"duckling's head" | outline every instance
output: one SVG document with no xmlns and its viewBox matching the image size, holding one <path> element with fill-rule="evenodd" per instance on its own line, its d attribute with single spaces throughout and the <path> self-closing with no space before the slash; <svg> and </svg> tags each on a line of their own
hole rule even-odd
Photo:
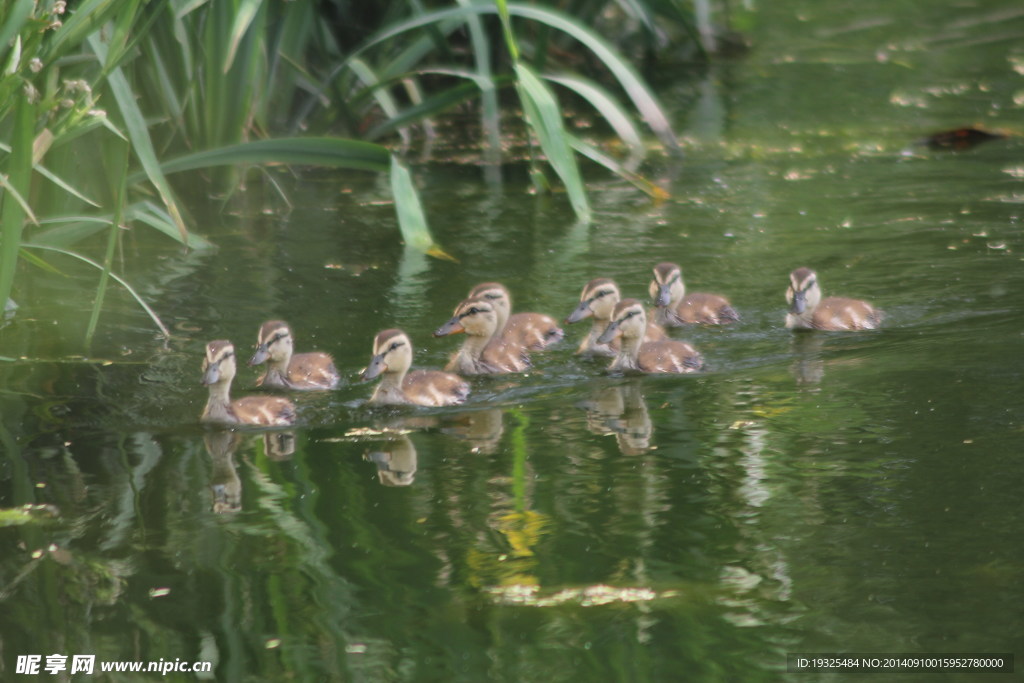
<svg viewBox="0 0 1024 683">
<path fill-rule="evenodd" d="M 664 262 L 656 265 L 653 269 L 654 278 L 649 286 L 649 293 L 657 307 L 665 307 L 685 295 L 685 287 L 682 280 L 680 265 Z"/>
<path fill-rule="evenodd" d="M 511 309 L 511 301 L 509 293 L 506 287 L 499 283 L 495 282 L 486 282 L 475 286 L 468 294 L 467 299 L 478 298 L 482 298 L 491 304 L 494 308 L 498 316 L 498 322 L 499 328 L 503 328 L 508 319 Z"/>
<path fill-rule="evenodd" d="M 821 299 L 821 291 L 817 281 L 816 273 L 808 268 L 802 267 L 790 272 L 790 284 L 786 292 L 786 296 L 790 312 L 798 315 L 802 314 L 807 310 L 813 311 L 818 305 Z"/>
<path fill-rule="evenodd" d="M 268 360 L 275 364 L 287 363 L 293 352 L 293 339 L 288 323 L 278 320 L 264 322 L 259 331 L 256 351 L 248 363 L 251 366 L 261 364 Z"/>
<path fill-rule="evenodd" d="M 377 334 L 374 340 L 371 362 L 363 372 L 362 377 L 363 381 L 371 380 L 383 373 L 403 373 L 409 370 L 412 359 L 412 347 L 410 339 L 401 329 L 388 329 Z"/>
<path fill-rule="evenodd" d="M 592 315 L 596 320 L 605 321 L 610 320 L 615 306 L 620 301 L 621 295 L 615 282 L 607 278 L 596 278 L 587 283 L 582 290 L 579 306 L 566 318 L 566 323 L 575 323 Z"/>
<path fill-rule="evenodd" d="M 464 333 L 471 336 L 490 337 L 498 330 L 498 316 L 495 306 L 483 297 L 465 299 L 456 308 L 452 318 L 433 333 L 435 337 L 445 336 L 453 334 Z"/>
<path fill-rule="evenodd" d="M 234 348 L 231 342 L 227 340 L 217 340 L 207 343 L 203 365 L 203 371 L 201 383 L 205 385 L 223 384 L 230 383 L 236 374 L 236 365 Z"/>
<path fill-rule="evenodd" d="M 608 344 L 620 334 L 625 340 L 642 339 L 646 330 L 646 314 L 641 302 L 635 299 L 628 298 L 619 302 L 614 309 L 611 322 L 604 332 L 598 339 L 598 343 Z"/>
</svg>

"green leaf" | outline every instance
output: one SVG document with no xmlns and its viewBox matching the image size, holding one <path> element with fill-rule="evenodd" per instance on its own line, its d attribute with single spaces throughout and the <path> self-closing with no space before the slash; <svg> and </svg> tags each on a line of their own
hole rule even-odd
<svg viewBox="0 0 1024 683">
<path fill-rule="evenodd" d="M 133 151 L 142 165 L 149 180 L 157 190 L 173 221 L 179 232 L 181 241 L 186 242 L 188 238 L 188 232 L 170 187 L 160 167 L 144 117 L 126 77 L 120 67 L 115 67 L 110 72 L 107 79 L 121 112 Z M 101 63 L 106 63 L 107 48 L 97 33 L 88 37 L 91 46 Z"/>
<path fill-rule="evenodd" d="M 33 141 L 35 136 L 36 108 L 24 93 L 18 91 L 14 105 L 14 122 L 10 134 L 12 151 L 8 158 L 5 173 L 0 179 L 5 190 L 0 211 L 0 302 L 6 303 L 11 294 L 26 214 L 31 217 L 31 211 L 24 198 L 28 196 L 31 184 L 33 153 Z"/>
<path fill-rule="evenodd" d="M 239 44 L 252 23 L 262 4 L 262 0 L 242 0 L 241 4 L 237 7 L 230 33 L 228 50 L 222 73 L 227 74 L 230 69 L 238 49 Z"/>
<path fill-rule="evenodd" d="M 583 221 L 589 221 L 591 215 L 585 189 L 575 157 L 567 139 L 560 108 L 552 93 L 528 66 L 522 63 L 516 63 L 515 70 L 518 80 L 517 87 L 526 117 L 531 127 L 537 135 L 547 160 L 564 184 L 572 206 L 578 218 Z"/>
<path fill-rule="evenodd" d="M 397 158 L 391 157 L 391 185 L 401 234 L 406 245 L 416 250 L 438 258 L 455 261 L 456 259 L 440 248 L 434 240 L 429 230 L 424 212 L 410 174 Z"/>
<path fill-rule="evenodd" d="M 643 151 L 643 143 L 631 117 L 612 95 L 592 81 L 576 76 L 544 74 L 544 79 L 572 90 L 589 102 L 596 112 L 606 120 L 621 140 L 634 152 Z"/>
<path fill-rule="evenodd" d="M 35 3 L 34 0 L 17 0 L 6 12 L 6 16 L 0 26 L 0 54 L 3 54 L 10 42 L 15 36 L 19 36 L 20 31 L 28 19 Z"/>
<path fill-rule="evenodd" d="M 123 278 L 110 271 L 109 276 L 125 288 L 126 290 L 146 312 L 165 336 L 170 338 L 170 332 L 152 309 L 142 298 Z M 48 245 L 31 243 L 23 243 L 21 246 L 25 248 L 37 249 L 56 252 L 82 261 L 102 271 L 103 266 L 91 259 L 75 252 L 65 249 Z"/>
<path fill-rule="evenodd" d="M 163 163 L 160 168 L 166 174 L 225 165 L 273 163 L 325 166 L 382 172 L 390 169 L 390 154 L 386 148 L 372 143 L 341 138 L 310 137 L 306 138 L 281 138 L 248 142 L 197 152 L 172 159 Z M 128 180 L 139 178 L 137 173 Z"/>
<path fill-rule="evenodd" d="M 624 166 L 614 159 L 605 154 L 588 143 L 572 135 L 568 135 L 567 138 L 569 143 L 576 151 L 623 178 L 654 199 L 659 201 L 668 199 L 671 195 L 664 189 Z"/>
</svg>

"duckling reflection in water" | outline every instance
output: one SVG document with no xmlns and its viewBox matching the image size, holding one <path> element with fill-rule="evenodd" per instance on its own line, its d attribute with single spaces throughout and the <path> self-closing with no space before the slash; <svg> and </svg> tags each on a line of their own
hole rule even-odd
<svg viewBox="0 0 1024 683">
<path fill-rule="evenodd" d="M 721 295 L 695 292 L 687 295 L 680 267 L 676 264 L 667 262 L 656 265 L 653 270 L 654 279 L 649 286 L 649 292 L 657 308 L 655 322 L 666 327 L 697 323 L 704 324 L 725 324 L 739 320 L 739 316 L 726 298 Z"/>
<path fill-rule="evenodd" d="M 494 305 L 485 299 L 479 297 L 463 300 L 456 308 L 452 317 L 433 333 L 435 337 L 464 333 L 468 336 L 461 347 L 453 356 L 444 370 L 465 375 L 517 373 L 527 371 L 530 366 L 529 356 L 524 346 L 497 337 L 499 318 Z"/>
<path fill-rule="evenodd" d="M 385 442 L 379 450 L 370 451 L 364 455 L 364 459 L 376 464 L 379 481 L 382 485 L 391 487 L 408 486 L 413 483 L 417 467 L 418 455 L 414 444 L 408 436 L 402 434 L 393 439 Z"/>
<path fill-rule="evenodd" d="M 787 328 L 794 329 L 840 331 L 878 329 L 882 319 L 882 314 L 865 301 L 839 297 L 831 297 L 823 299 L 816 273 L 808 268 L 802 267 L 792 271 L 786 297 L 789 307 L 785 322 Z"/>
<path fill-rule="evenodd" d="M 287 323 L 277 320 L 264 322 L 259 331 L 256 351 L 249 361 L 250 367 L 267 362 L 267 370 L 256 382 L 261 386 L 297 390 L 325 390 L 335 388 L 339 384 L 340 376 L 329 354 L 320 352 L 293 353 L 293 335 Z"/>
<path fill-rule="evenodd" d="M 498 338 L 507 343 L 532 351 L 541 351 L 558 342 L 564 337 L 564 333 L 554 318 L 545 314 L 537 313 L 511 313 L 511 301 L 507 288 L 497 282 L 488 282 L 477 285 L 468 294 L 467 299 L 481 298 L 492 304 L 497 315 Z"/>
<path fill-rule="evenodd" d="M 453 421 L 442 429 L 442 433 L 451 434 L 470 443 L 471 450 L 475 453 L 493 454 L 496 450 L 504 431 L 504 412 L 499 409 L 466 411 L 453 417 Z"/>
<path fill-rule="evenodd" d="M 242 484 L 237 472 L 234 460 L 234 454 L 241 440 L 241 435 L 235 431 L 224 429 L 204 433 L 204 443 L 211 462 L 210 486 L 212 495 L 212 512 L 219 514 L 241 511 Z"/>
<path fill-rule="evenodd" d="M 217 340 L 207 343 L 203 367 L 202 384 L 209 386 L 209 396 L 200 420 L 206 422 L 268 426 L 281 426 L 290 425 L 295 422 L 296 413 L 294 405 L 287 398 L 272 396 L 248 396 L 231 401 L 229 388 L 236 373 L 235 351 L 232 343 L 226 340 Z"/>
<path fill-rule="evenodd" d="M 363 381 L 367 381 L 380 376 L 381 380 L 369 400 L 372 404 L 391 405 L 447 406 L 464 403 L 471 388 L 462 378 L 449 372 L 426 370 L 409 371 L 412 362 L 413 352 L 411 341 L 405 333 L 397 329 L 389 329 L 378 333 L 374 340 L 371 362 L 362 374 Z"/>
<path fill-rule="evenodd" d="M 587 283 L 582 290 L 579 306 L 564 320 L 570 325 L 592 316 L 593 322 L 590 330 L 578 349 L 576 354 L 615 357 L 620 349 L 620 341 L 617 337 L 606 343 L 598 343 L 598 340 L 610 324 L 615 307 L 621 299 L 620 289 L 613 280 L 606 278 L 596 278 Z M 648 320 L 643 341 L 650 342 L 667 339 L 665 331 L 655 323 Z"/>
<path fill-rule="evenodd" d="M 638 455 L 649 449 L 653 426 L 644 397 L 637 382 L 631 382 L 627 384 L 603 387 L 592 393 L 590 398 L 580 404 L 586 410 L 588 427 L 592 433 L 601 435 L 614 434 L 622 455 Z"/>
<path fill-rule="evenodd" d="M 646 328 L 646 316 L 642 303 L 635 299 L 625 299 L 615 306 L 612 320 L 605 332 L 597 339 L 598 343 L 609 343 L 617 336 L 621 336 L 621 349 L 609 367 L 609 371 L 620 372 L 629 371 L 649 373 L 689 373 L 702 369 L 703 363 L 701 355 L 688 343 L 672 340 L 666 340 L 644 343 L 643 338 Z"/>
</svg>

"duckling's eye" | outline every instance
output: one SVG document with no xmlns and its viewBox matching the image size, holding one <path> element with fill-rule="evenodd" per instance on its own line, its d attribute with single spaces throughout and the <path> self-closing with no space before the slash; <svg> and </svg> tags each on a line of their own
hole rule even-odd
<svg viewBox="0 0 1024 683">
<path fill-rule="evenodd" d="M 388 350 L 393 351 L 397 349 L 405 343 L 397 341 L 391 344 Z"/>
<path fill-rule="evenodd" d="M 288 332 L 280 332 L 273 337 L 268 344 L 269 345 L 273 344 L 288 336 Z"/>
<path fill-rule="evenodd" d="M 468 316 L 477 315 L 481 311 L 475 307 L 472 307 L 460 317 L 460 319 Z"/>
<path fill-rule="evenodd" d="M 496 300 L 501 298 L 501 294 L 492 293 L 488 293 L 490 294 L 485 294 L 484 297 L 485 298 L 489 300 Z"/>
<path fill-rule="evenodd" d="M 610 295 L 612 292 L 608 290 L 603 290 L 605 291 L 600 291 L 596 294 L 596 298 L 601 298 L 605 296 Z"/>
</svg>

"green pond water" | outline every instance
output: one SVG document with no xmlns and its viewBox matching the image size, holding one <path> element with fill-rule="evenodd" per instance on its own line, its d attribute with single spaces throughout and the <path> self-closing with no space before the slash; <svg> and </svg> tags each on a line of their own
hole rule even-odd
<svg viewBox="0 0 1024 683">
<path fill-rule="evenodd" d="M 648 169 L 673 196 L 660 204 L 589 168 L 595 222 L 577 224 L 563 195 L 532 197 L 523 165 L 510 164 L 498 188 L 455 146 L 436 145 L 429 160 L 411 161 L 434 233 L 458 264 L 403 250 L 384 178 L 305 171 L 281 176 L 294 207 L 255 187 L 227 211 L 199 196 L 189 201 L 196 231 L 212 238 L 217 251 L 185 253 L 145 233 L 126 237 L 126 273 L 175 334 L 166 344 L 130 298 L 113 291 L 89 354 L 82 346 L 96 274 L 66 262 L 64 278 L 23 266 L 16 296 L 21 307 L 0 332 L 0 438 L 0 509 L 36 503 L 35 522 L 0 529 L 0 680 L 14 680 L 17 655 L 96 654 L 98 660 L 212 661 L 217 681 L 649 681 L 846 680 L 843 674 L 787 674 L 787 653 L 1015 653 L 1024 657 L 1024 234 L 1024 143 L 1013 137 L 955 153 L 912 144 L 927 133 L 967 125 L 1024 133 L 1024 11 L 1017 2 L 925 3 L 770 2 L 737 16 L 752 51 L 703 73 L 665 68 L 655 84 L 684 137 L 685 159 Z M 376 331 L 401 326 L 414 340 L 418 367 L 440 367 L 461 340 L 430 336 L 474 284 L 499 279 L 512 290 L 514 308 L 568 316 L 589 278 L 614 277 L 628 296 L 645 297 L 652 265 L 665 259 L 682 263 L 689 288 L 729 294 L 743 321 L 726 328 L 673 331 L 705 354 L 706 371 L 685 377 L 616 377 L 573 353 L 588 324 L 566 326 L 567 341 L 541 356 L 527 375 L 474 379 L 469 403 L 454 409 L 376 410 L 363 404 L 373 388 L 358 381 Z M 207 394 L 199 382 L 204 343 L 228 337 L 247 358 L 261 321 L 287 318 L 301 350 L 329 350 L 345 378 L 338 391 L 294 396 L 300 421 L 290 432 L 223 432 L 197 424 Z M 782 327 L 788 272 L 801 264 L 816 268 L 826 294 L 868 298 L 887 314 L 881 332 L 793 334 Z M 879 680 L 976 680 L 977 674 L 881 674 Z M 250 392 L 257 373 L 242 367 L 234 395 Z"/>
</svg>

